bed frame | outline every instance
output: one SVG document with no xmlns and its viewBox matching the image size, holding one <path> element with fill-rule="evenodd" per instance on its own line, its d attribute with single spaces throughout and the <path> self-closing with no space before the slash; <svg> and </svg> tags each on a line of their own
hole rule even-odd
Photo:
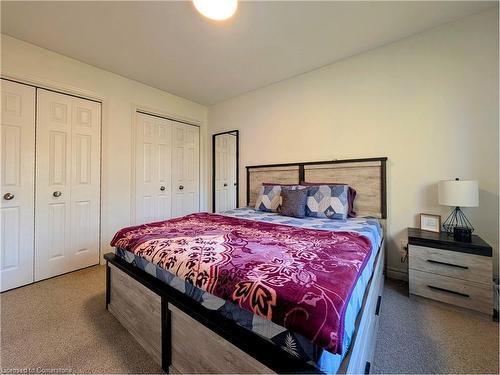
<svg viewBox="0 0 500 375">
<path fill-rule="evenodd" d="M 264 338 L 242 327 L 214 311 L 207 309 L 193 299 L 113 254 L 105 254 L 106 263 L 106 307 L 167 373 L 320 373 L 317 368 L 300 360 Z M 313 182 L 329 182 L 348 183 L 358 191 L 356 211 L 361 215 L 370 215 L 384 219 L 386 215 L 385 158 L 364 159 L 288 164 L 279 164 L 247 167 L 247 202 L 251 203 L 262 182 L 284 183 Z M 340 368 L 338 373 L 368 373 L 373 359 L 384 278 L 385 249 L 382 241 L 375 263 L 373 273 L 364 295 L 362 308 L 356 320 L 356 328 L 349 351 Z"/>
</svg>

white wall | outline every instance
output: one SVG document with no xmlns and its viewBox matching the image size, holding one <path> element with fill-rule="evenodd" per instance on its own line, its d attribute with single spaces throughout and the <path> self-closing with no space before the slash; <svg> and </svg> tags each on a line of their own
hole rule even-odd
<svg viewBox="0 0 500 375">
<path fill-rule="evenodd" d="M 406 265 L 400 263 L 400 247 L 408 226 L 418 226 L 417 217 L 420 212 L 446 215 L 449 209 L 438 205 L 436 184 L 438 180 L 459 177 L 463 179 L 478 179 L 480 187 L 480 207 L 466 210 L 477 230 L 494 248 L 498 264 L 499 199 L 498 60 L 498 33 L 497 8 L 478 15 L 472 16 L 341 61 L 312 72 L 242 95 L 209 108 L 209 134 L 234 129 L 240 129 L 241 204 L 245 203 L 245 166 L 255 164 L 388 156 L 388 269 L 406 272 Z"/>
<path fill-rule="evenodd" d="M 1 72 L 2 76 L 26 81 L 94 98 L 102 99 L 103 105 L 102 128 L 102 170 L 101 253 L 111 250 L 109 243 L 114 233 L 122 227 L 130 225 L 131 215 L 130 193 L 131 185 L 131 142 L 133 105 L 151 109 L 156 113 L 173 115 L 177 118 L 190 121 L 201 125 L 201 155 L 205 155 L 206 133 L 206 107 L 137 82 L 66 57 L 7 36 L 2 35 L 1 42 Z M 204 167 L 206 163 L 202 160 L 201 181 L 201 208 L 205 210 L 207 192 L 206 171 Z"/>
</svg>

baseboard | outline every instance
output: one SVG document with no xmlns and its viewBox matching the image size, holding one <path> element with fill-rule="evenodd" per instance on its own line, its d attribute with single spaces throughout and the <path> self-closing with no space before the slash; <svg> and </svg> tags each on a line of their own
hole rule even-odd
<svg viewBox="0 0 500 375">
<path fill-rule="evenodd" d="M 386 274 L 387 278 L 392 279 L 407 281 L 408 281 L 408 273 L 405 271 L 403 271 L 400 269 L 390 267 L 386 267 Z"/>
</svg>

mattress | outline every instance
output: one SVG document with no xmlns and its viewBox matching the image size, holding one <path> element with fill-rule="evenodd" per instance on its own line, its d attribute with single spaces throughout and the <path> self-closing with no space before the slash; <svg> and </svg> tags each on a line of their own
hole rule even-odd
<svg viewBox="0 0 500 375">
<path fill-rule="evenodd" d="M 342 354 L 334 354 L 315 345 L 304 337 L 277 324 L 243 309 L 231 302 L 222 299 L 198 288 L 150 262 L 126 250 L 118 248 L 117 255 L 197 301 L 206 308 L 213 310 L 234 321 L 241 326 L 267 339 L 291 354 L 317 367 L 320 371 L 328 373 L 336 373 L 341 364 L 343 359 L 347 353 L 355 330 L 355 323 L 357 315 L 360 311 L 365 290 L 373 272 L 374 262 L 382 240 L 382 232 L 381 227 L 377 219 L 367 218 L 356 218 L 343 221 L 309 217 L 298 219 L 282 216 L 275 213 L 267 213 L 248 208 L 243 208 L 225 212 L 224 215 L 242 219 L 253 220 L 311 229 L 333 231 L 353 231 L 364 235 L 370 240 L 372 251 L 366 265 L 356 283 L 349 300 L 346 310 L 344 325 L 344 336 Z"/>
</svg>

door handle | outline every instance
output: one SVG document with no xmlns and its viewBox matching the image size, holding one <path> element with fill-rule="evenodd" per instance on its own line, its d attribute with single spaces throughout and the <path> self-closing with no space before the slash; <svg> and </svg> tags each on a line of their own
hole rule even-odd
<svg viewBox="0 0 500 375">
<path fill-rule="evenodd" d="M 183 190 L 184 188 L 183 184 L 182 186 L 181 184 L 179 187 L 179 190 Z"/>
<path fill-rule="evenodd" d="M 54 193 L 53 191 L 53 196 L 56 197 L 56 198 L 61 196 L 63 194 L 59 191 L 55 191 Z"/>
<path fill-rule="evenodd" d="M 229 185 L 226 183 L 225 182 L 223 186 L 226 187 Z"/>
<path fill-rule="evenodd" d="M 161 186 L 160 189 L 160 191 L 165 191 L 165 186 Z"/>
<path fill-rule="evenodd" d="M 235 186 L 237 186 L 237 183 L 232 184 Z"/>
<path fill-rule="evenodd" d="M 5 193 L 7 194 L 4 194 L 3 198 L 6 200 L 11 200 L 15 197 L 14 194 L 10 193 Z"/>
</svg>

